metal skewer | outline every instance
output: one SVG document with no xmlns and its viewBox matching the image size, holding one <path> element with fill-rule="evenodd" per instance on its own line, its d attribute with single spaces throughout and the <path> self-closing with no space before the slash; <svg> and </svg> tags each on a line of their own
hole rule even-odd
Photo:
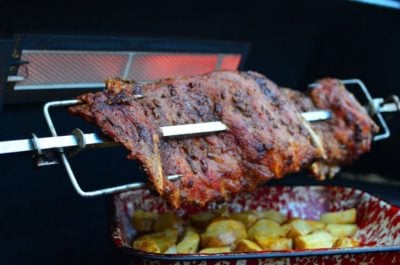
<svg viewBox="0 0 400 265">
<path fill-rule="evenodd" d="M 34 136 L 30 139 L 13 140 L 0 142 L 0 154 L 16 153 L 21 152 L 44 150 L 62 148 L 79 147 L 83 141 L 86 145 L 80 148 L 101 147 L 106 147 L 119 145 L 115 142 L 107 141 L 107 140 L 94 133 L 83 134 L 81 131 L 75 131 L 70 135 L 58 136 L 38 138 Z M 190 124 L 159 127 L 162 137 L 188 137 L 225 131 L 229 129 L 228 126 L 221 122 L 218 121 L 214 122 L 209 122 Z M 307 112 L 301 114 L 306 121 L 317 121 L 326 120 L 331 118 L 331 112 L 324 110 Z M 54 106 L 65 106 L 65 102 L 57 102 L 57 104 L 50 102 Z M 49 114 L 46 114 L 46 118 L 49 122 L 51 120 Z"/>
</svg>

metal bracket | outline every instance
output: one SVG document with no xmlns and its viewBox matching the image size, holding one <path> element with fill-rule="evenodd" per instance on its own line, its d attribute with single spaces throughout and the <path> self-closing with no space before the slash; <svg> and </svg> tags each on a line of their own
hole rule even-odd
<svg viewBox="0 0 400 265">
<path fill-rule="evenodd" d="M 76 140 L 77 140 L 78 146 L 69 152 L 69 156 L 71 157 L 75 155 L 81 151 L 86 147 L 86 142 L 85 135 L 82 130 L 78 129 L 80 128 L 76 128 L 72 131 L 72 135 L 75 136 Z"/>
<path fill-rule="evenodd" d="M 74 188 L 78 194 L 84 197 L 93 197 L 103 195 L 111 194 L 131 189 L 136 189 L 145 187 L 147 185 L 144 183 L 134 183 L 107 188 L 91 191 L 84 191 L 80 186 L 74 173 L 72 169 L 69 161 L 65 153 L 63 148 L 58 148 L 60 158 L 66 170 L 70 180 Z M 81 103 L 79 100 L 64 100 L 62 101 L 55 101 L 46 103 L 43 108 L 43 112 L 50 131 L 53 137 L 57 136 L 57 133 L 49 112 L 50 108 L 55 107 L 69 106 Z M 181 175 L 172 175 L 167 178 L 172 181 L 181 177 Z M 80 130 L 75 130 L 77 137 L 78 143 L 81 134 Z M 85 143 L 81 141 L 80 148 L 84 148 Z M 77 150 L 80 151 L 79 147 Z"/>
<path fill-rule="evenodd" d="M 49 150 L 42 150 L 37 137 L 36 134 L 32 133 L 32 137 L 31 141 L 32 145 L 35 150 L 35 151 L 33 155 L 33 159 L 34 165 L 39 167 L 52 165 L 59 164 L 60 161 L 55 151 Z"/>
<path fill-rule="evenodd" d="M 375 115 L 377 118 L 383 131 L 382 133 L 374 136 L 373 140 L 375 141 L 379 141 L 390 137 L 390 131 L 387 124 L 385 120 L 380 112 L 375 110 L 373 113 L 368 113 L 371 115 Z M 349 79 L 345 80 L 341 80 L 343 85 L 358 85 L 361 89 L 367 99 L 369 103 L 369 104 L 373 104 L 373 105 L 378 103 L 378 101 L 374 100 L 370 94 L 369 91 L 365 85 L 361 80 L 357 79 Z"/>
</svg>

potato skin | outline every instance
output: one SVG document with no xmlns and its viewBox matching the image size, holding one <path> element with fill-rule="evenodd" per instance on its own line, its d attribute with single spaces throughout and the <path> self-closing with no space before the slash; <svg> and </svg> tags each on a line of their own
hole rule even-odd
<svg viewBox="0 0 400 265">
<path fill-rule="evenodd" d="M 241 240 L 247 237 L 247 233 L 244 225 L 240 222 L 235 220 L 228 219 L 226 220 L 221 220 L 213 221 L 207 228 L 205 233 L 201 235 L 201 245 L 203 248 L 216 247 L 221 247 L 234 245 Z"/>
<path fill-rule="evenodd" d="M 344 224 L 354 224 L 356 221 L 356 211 L 355 207 L 344 211 L 330 212 L 321 215 L 320 220 L 322 222 L 329 224 L 329 223 Z"/>
<path fill-rule="evenodd" d="M 136 239 L 133 243 L 133 249 L 134 249 L 146 252 L 155 253 L 161 253 L 161 251 L 155 240 L 151 238 L 147 237 L 145 238 L 140 238 Z"/>
<path fill-rule="evenodd" d="M 356 233 L 358 229 L 356 225 L 354 224 L 327 224 L 326 230 L 331 234 L 334 236 L 341 237 L 348 237 L 352 236 Z"/>
<path fill-rule="evenodd" d="M 205 248 L 199 251 L 200 254 L 216 254 L 225 253 L 229 253 L 231 252 L 231 248 L 229 247 L 215 247 L 211 248 Z"/>
<path fill-rule="evenodd" d="M 295 220 L 289 224 L 290 228 L 290 230 L 288 234 L 289 237 L 294 238 L 300 236 L 306 235 L 312 232 L 319 230 L 324 230 L 327 226 L 322 222 L 311 220 Z"/>
<path fill-rule="evenodd" d="M 177 239 L 178 235 L 176 229 L 167 229 L 166 231 L 148 234 L 138 237 L 133 243 L 133 248 L 139 250 L 149 252 L 160 253 L 164 253 L 167 249 L 176 244 Z"/>
<path fill-rule="evenodd" d="M 145 232 L 150 232 L 154 223 L 158 216 L 158 214 L 153 212 L 140 210 L 137 210 L 133 213 L 132 218 L 132 222 L 133 226 L 137 231 L 142 233 Z"/>
<path fill-rule="evenodd" d="M 283 236 L 286 232 L 279 224 L 269 219 L 260 219 L 248 229 L 248 238 L 253 241 L 256 235 L 261 236 L 275 237 L 279 237 Z"/>
<path fill-rule="evenodd" d="M 274 210 L 265 210 L 263 211 L 253 211 L 253 212 L 258 218 L 259 219 L 269 219 L 279 224 L 283 224 L 286 220 L 287 218 L 282 214 L 278 211 Z"/>
<path fill-rule="evenodd" d="M 350 237 L 339 237 L 335 242 L 334 246 L 332 247 L 337 248 L 348 248 L 355 247 L 359 246 L 359 242 L 357 240 L 349 238 Z"/>
<path fill-rule="evenodd" d="M 293 243 L 291 238 L 275 238 L 259 236 L 255 236 L 255 242 L 264 250 L 289 250 L 293 249 Z"/>
<path fill-rule="evenodd" d="M 193 226 L 199 228 L 203 229 L 206 228 L 217 215 L 216 213 L 212 212 L 203 212 L 195 214 L 194 213 L 191 217 L 190 215 L 190 221 Z"/>
<path fill-rule="evenodd" d="M 248 228 L 252 225 L 259 219 L 257 215 L 252 211 L 244 211 L 246 212 L 237 213 L 233 213 L 229 215 L 229 218 L 242 222 L 246 227 L 247 228 Z"/>
<path fill-rule="evenodd" d="M 243 239 L 237 243 L 235 250 L 235 252 L 253 252 L 260 251 L 263 249 L 254 242 L 246 239 Z"/>
<path fill-rule="evenodd" d="M 325 231 L 317 231 L 310 234 L 297 237 L 294 240 L 296 250 L 297 249 L 303 250 L 306 249 L 311 249 L 328 248 L 332 248 L 334 243 L 334 238 L 332 235 Z"/>
<path fill-rule="evenodd" d="M 183 230 L 183 221 L 177 216 L 172 213 L 164 213 L 159 216 L 154 223 L 153 227 L 153 231 L 156 232 L 160 232 L 164 231 L 168 229 L 173 229 L 177 230 L 179 234 L 182 234 Z"/>
<path fill-rule="evenodd" d="M 182 254 L 190 254 L 195 253 L 197 252 L 200 240 L 200 237 L 195 231 L 191 230 L 187 230 L 184 237 L 183 238 L 177 245 L 176 247 L 177 249 L 177 253 Z"/>
</svg>

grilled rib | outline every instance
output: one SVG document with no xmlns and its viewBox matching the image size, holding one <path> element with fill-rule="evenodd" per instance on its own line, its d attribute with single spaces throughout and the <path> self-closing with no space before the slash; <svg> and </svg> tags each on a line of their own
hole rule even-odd
<svg viewBox="0 0 400 265">
<path fill-rule="evenodd" d="M 348 164 L 359 157 L 363 154 L 369 151 L 374 134 L 378 132 L 379 128 L 371 119 L 364 108 L 358 102 L 353 95 L 346 90 L 339 80 L 331 78 L 324 78 L 316 82 L 314 87 L 308 90 L 306 94 L 290 89 L 281 89 L 294 104 L 299 112 L 310 111 L 317 109 L 329 109 L 333 114 L 331 119 L 310 124 L 311 127 L 317 136 L 320 137 L 323 151 L 322 157 L 310 165 L 310 171 L 316 178 L 322 180 L 328 177 L 333 177 L 339 170 L 340 165 Z"/>
<path fill-rule="evenodd" d="M 224 200 L 241 191 L 250 191 L 270 178 L 279 178 L 290 173 L 297 172 L 316 161 L 329 162 L 331 157 L 326 155 L 332 147 L 324 141 L 318 145 L 315 138 L 324 137 L 323 133 L 312 127 L 301 118 L 298 105 L 294 104 L 274 83 L 258 73 L 252 72 L 219 71 L 201 75 L 164 79 L 157 82 L 142 84 L 116 79 L 106 81 L 106 91 L 86 94 L 79 97 L 85 104 L 70 107 L 70 112 L 81 116 L 99 126 L 105 135 L 124 145 L 129 151 L 128 159 L 139 159 L 143 164 L 156 191 L 174 207 L 186 204 L 203 206 L 212 201 Z M 162 138 L 158 128 L 162 126 L 206 122 L 221 121 L 228 126 L 229 131 L 196 138 L 170 139 Z M 350 104 L 349 108 L 354 110 L 354 120 L 350 120 L 349 131 L 359 130 L 351 124 L 361 119 L 368 119 L 373 124 L 366 113 L 358 113 L 359 109 L 351 105 L 354 102 L 339 98 L 343 103 Z M 325 89 L 319 100 L 313 105 L 313 109 L 321 106 L 330 108 L 338 115 L 335 104 L 330 104 L 329 89 Z M 172 174 L 183 174 L 182 178 L 174 183 L 164 177 Z M 359 153 L 368 152 L 370 141 L 364 140 L 363 148 Z M 365 128 L 365 135 L 372 137 L 375 128 Z M 146 95 L 143 99 L 137 99 L 136 94 Z M 350 95 L 345 89 L 341 96 Z M 342 160 L 331 160 L 335 163 Z"/>
</svg>

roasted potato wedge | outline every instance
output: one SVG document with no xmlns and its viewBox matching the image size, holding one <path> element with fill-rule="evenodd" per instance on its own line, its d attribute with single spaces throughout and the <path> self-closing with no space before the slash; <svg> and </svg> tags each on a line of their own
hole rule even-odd
<svg viewBox="0 0 400 265">
<path fill-rule="evenodd" d="M 158 218 L 158 214 L 153 212 L 140 210 L 136 210 L 133 214 L 132 219 L 132 223 L 134 228 L 139 232 L 150 232 L 155 221 Z"/>
<path fill-rule="evenodd" d="M 252 252 L 261 251 L 262 249 L 262 248 L 252 241 L 245 239 L 243 239 L 237 243 L 235 250 L 235 252 Z"/>
<path fill-rule="evenodd" d="M 348 237 L 352 236 L 356 233 L 358 229 L 356 225 L 354 224 L 327 224 L 326 229 L 326 230 L 334 236 L 341 237 Z"/>
<path fill-rule="evenodd" d="M 283 224 L 286 220 L 287 218 L 282 214 L 278 211 L 274 210 L 266 210 L 264 211 L 253 211 L 253 212 L 258 218 L 259 219 L 269 219 L 279 224 Z"/>
<path fill-rule="evenodd" d="M 294 238 L 300 236 L 306 235 L 314 231 L 318 230 L 322 230 L 327 226 L 323 223 L 318 221 L 310 220 L 295 220 L 289 224 L 290 228 L 290 230 L 288 234 L 289 237 Z"/>
<path fill-rule="evenodd" d="M 301 236 L 294 238 L 294 244 L 296 249 L 310 249 L 327 248 L 331 248 L 334 244 L 334 238 L 332 235 L 325 231 L 316 231 L 310 234 Z"/>
<path fill-rule="evenodd" d="M 212 254 L 223 253 L 227 253 L 231 252 L 231 248 L 229 247 L 214 247 L 210 248 L 205 248 L 199 251 L 200 254 Z"/>
<path fill-rule="evenodd" d="M 344 224 L 355 224 L 356 220 L 356 210 L 353 208 L 344 211 L 330 212 L 321 215 L 320 220 L 322 222 L 329 224 L 329 223 Z"/>
<path fill-rule="evenodd" d="M 190 217 L 190 221 L 193 226 L 203 229 L 206 228 L 217 215 L 216 213 L 212 212 L 203 212 L 201 213 L 195 214 L 191 216 Z"/>
<path fill-rule="evenodd" d="M 282 235 L 283 238 L 285 235 L 285 238 L 290 231 L 292 226 L 290 225 L 292 224 L 283 224 L 285 225 L 281 225 Z"/>
<path fill-rule="evenodd" d="M 257 215 L 252 211 L 246 211 L 244 212 L 238 213 L 234 213 L 230 214 L 229 218 L 242 222 L 246 227 L 247 228 L 248 228 L 252 225 L 259 219 Z"/>
<path fill-rule="evenodd" d="M 155 222 L 154 221 L 153 230 L 155 232 L 160 232 L 164 231 L 168 229 L 173 229 L 177 230 L 180 235 L 181 235 L 184 230 L 183 225 L 183 221 L 177 216 L 172 213 L 166 213 L 159 215 L 159 216 Z"/>
<path fill-rule="evenodd" d="M 359 246 L 359 242 L 357 240 L 347 237 L 339 237 L 334 244 L 334 246 L 332 247 L 339 248 L 346 248 L 355 247 Z"/>
<path fill-rule="evenodd" d="M 295 218 L 287 218 L 277 211 L 272 210 L 264 211 L 251 210 L 234 213 L 230 213 L 229 208 L 225 207 L 217 210 L 195 214 L 184 220 L 171 213 L 158 214 L 144 211 L 136 211 L 132 217 L 133 225 L 139 233 L 139 237 L 132 244 L 134 249 L 155 253 L 180 254 L 206 253 L 211 254 L 237 252 L 255 252 L 265 250 L 275 251 L 279 250 L 333 248 L 345 248 L 359 246 L 359 242 L 351 237 L 357 233 L 356 217 L 355 208 L 344 211 L 326 213 L 320 216 L 320 221 Z M 148 233 L 143 235 L 140 233 Z"/>
<path fill-rule="evenodd" d="M 133 246 L 134 249 L 149 252 L 160 253 L 164 253 L 167 249 L 176 244 L 177 239 L 178 235 L 177 231 L 174 229 L 168 229 L 162 232 L 153 233 L 141 236 L 135 240 L 134 239 Z"/>
<path fill-rule="evenodd" d="M 213 221 L 207 228 L 205 233 L 201 235 L 201 245 L 203 248 L 216 247 L 221 247 L 233 245 L 243 239 L 247 237 L 245 226 L 241 222 L 230 219 L 225 220 L 221 220 Z"/>
<path fill-rule="evenodd" d="M 291 238 L 273 238 L 269 237 L 259 236 L 255 235 L 255 241 L 260 247 L 261 245 L 262 250 L 289 250 L 293 249 L 293 245 L 292 240 Z"/>
<path fill-rule="evenodd" d="M 183 254 L 187 254 L 196 253 L 198 250 L 199 243 L 200 241 L 200 237 L 194 230 L 191 229 L 187 230 L 182 240 L 176 245 L 177 253 Z"/>
<path fill-rule="evenodd" d="M 285 232 L 279 224 L 269 219 L 260 219 L 248 229 L 248 239 L 253 240 L 257 234 L 259 236 L 272 237 L 279 237 L 284 236 Z"/>
<path fill-rule="evenodd" d="M 145 237 L 145 236 L 142 238 L 140 237 L 136 239 L 133 243 L 133 249 L 134 249 L 146 252 L 157 253 L 161 253 L 161 251 L 155 239 L 154 239 L 150 237 Z"/>
</svg>

